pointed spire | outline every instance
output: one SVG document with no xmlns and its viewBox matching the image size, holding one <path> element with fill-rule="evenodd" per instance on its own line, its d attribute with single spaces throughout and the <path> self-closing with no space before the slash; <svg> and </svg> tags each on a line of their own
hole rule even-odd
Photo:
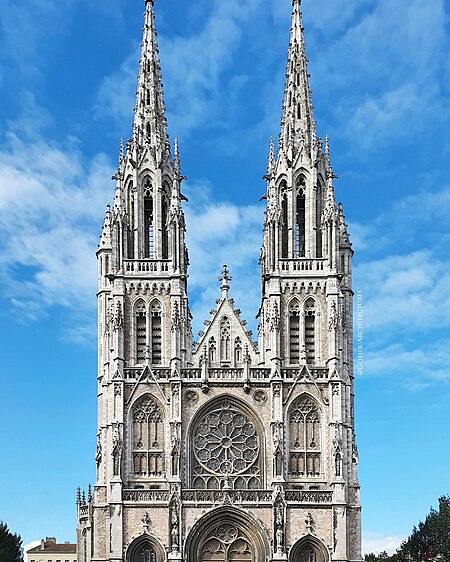
<svg viewBox="0 0 450 562">
<path fill-rule="evenodd" d="M 175 138 L 174 145 L 174 169 L 177 174 L 181 173 L 180 172 L 180 162 L 179 147 L 178 138 Z"/>
<path fill-rule="evenodd" d="M 286 148 L 291 144 L 294 149 L 298 147 L 303 137 L 309 144 L 314 144 L 315 132 L 315 123 L 313 117 L 313 109 L 308 70 L 308 60 L 306 54 L 306 46 L 304 38 L 304 31 L 302 21 L 301 0 L 293 0 L 292 20 L 288 53 L 288 59 L 281 126 L 280 145 Z"/>
<path fill-rule="evenodd" d="M 134 123 L 133 128 L 134 139 L 137 144 L 142 146 L 147 144 L 165 150 L 168 145 L 168 140 L 166 128 L 165 107 L 163 99 L 163 91 L 156 32 L 154 12 L 154 0 L 145 0 L 145 15 L 138 81 Z"/>
<path fill-rule="evenodd" d="M 270 144 L 268 158 L 267 173 L 269 174 L 273 171 L 275 164 L 275 155 L 274 140 L 272 136 L 270 139 Z"/>
</svg>

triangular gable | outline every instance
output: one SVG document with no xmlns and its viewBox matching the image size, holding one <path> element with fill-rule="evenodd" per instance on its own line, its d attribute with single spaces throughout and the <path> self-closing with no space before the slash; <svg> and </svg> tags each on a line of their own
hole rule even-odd
<svg viewBox="0 0 450 562">
<path fill-rule="evenodd" d="M 194 350 L 193 354 L 194 364 L 198 367 L 200 358 L 204 351 L 205 345 L 209 354 L 211 348 L 215 348 L 208 357 L 214 359 L 211 363 L 211 367 L 218 366 L 241 367 L 243 362 L 244 354 L 248 352 L 252 364 L 255 365 L 257 361 L 257 356 L 251 334 L 246 328 L 246 322 L 240 318 L 240 310 L 234 308 L 234 301 L 231 299 L 223 299 L 219 302 L 218 307 L 215 311 L 211 311 L 211 315 L 209 320 L 205 321 L 205 331 L 200 333 L 200 338 Z M 224 318 L 228 319 L 229 333 L 229 341 L 228 358 L 223 357 L 225 350 L 221 348 L 222 329 L 227 329 L 227 323 L 223 323 Z M 235 349 L 240 346 L 240 353 Z"/>
</svg>

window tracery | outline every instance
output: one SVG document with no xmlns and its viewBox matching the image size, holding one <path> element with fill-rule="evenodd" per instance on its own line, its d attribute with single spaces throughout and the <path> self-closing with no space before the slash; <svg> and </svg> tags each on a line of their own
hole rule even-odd
<svg viewBox="0 0 450 562">
<path fill-rule="evenodd" d="M 289 472 L 292 477 L 315 477 L 320 475 L 321 469 L 321 415 L 318 407 L 314 400 L 307 396 L 302 395 L 296 400 L 289 414 L 290 450 L 289 461 Z"/>
<path fill-rule="evenodd" d="M 163 424 L 163 414 L 161 408 L 153 398 L 149 395 L 145 395 L 137 401 L 132 410 L 132 471 L 135 476 L 154 477 L 160 477 L 163 473 L 163 441 L 164 437 Z"/>
<path fill-rule="evenodd" d="M 201 562 L 251 562 L 255 559 L 252 545 L 248 537 L 235 525 L 228 523 L 224 523 L 217 527 L 203 545 L 201 551 Z"/>
<path fill-rule="evenodd" d="M 193 488 L 198 489 L 220 489 L 226 484 L 231 486 L 235 489 L 259 489 L 261 484 L 260 451 L 260 438 L 256 426 L 245 412 L 225 400 L 200 418 L 193 431 L 192 463 L 193 469 Z"/>
</svg>

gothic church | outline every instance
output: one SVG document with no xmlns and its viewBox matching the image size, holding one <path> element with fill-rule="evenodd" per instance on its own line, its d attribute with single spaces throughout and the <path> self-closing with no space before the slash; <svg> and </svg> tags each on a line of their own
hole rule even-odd
<svg viewBox="0 0 450 562">
<path fill-rule="evenodd" d="M 107 209 L 98 251 L 98 423 L 95 486 L 85 494 L 78 493 L 78 562 L 282 562 L 355 562 L 361 559 L 358 459 L 354 430 L 354 386 L 352 352 L 352 250 L 341 205 L 336 204 L 328 140 L 323 143 L 316 134 L 299 0 L 292 0 L 293 8 L 281 126 L 277 150 L 271 141 L 266 176 L 264 233 L 260 257 L 262 288 L 257 345 L 229 294 L 230 275 L 226 265 L 221 274 L 217 300 L 198 342 L 193 346 L 187 287 L 188 268 L 179 149 L 176 140 L 172 151 L 167 132 L 154 15 L 154 0 L 146 0 L 137 94 L 132 137 L 120 150 L 113 207 Z"/>
</svg>

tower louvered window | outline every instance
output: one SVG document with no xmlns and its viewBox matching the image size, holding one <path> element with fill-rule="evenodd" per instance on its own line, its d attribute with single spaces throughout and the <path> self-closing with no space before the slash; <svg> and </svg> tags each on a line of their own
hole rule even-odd
<svg viewBox="0 0 450 562">
<path fill-rule="evenodd" d="M 282 196 L 281 209 L 281 258 L 288 258 L 289 247 L 288 222 L 288 208 L 287 197 L 286 193 Z M 285 188 L 285 182 L 282 183 L 282 189 Z"/>
<path fill-rule="evenodd" d="M 151 306 L 151 354 L 152 364 L 161 364 L 162 360 L 162 327 L 161 308 L 159 302 L 155 301 Z"/>
<path fill-rule="evenodd" d="M 305 190 L 306 183 L 304 178 L 300 177 L 297 183 L 296 214 L 295 246 L 296 250 L 296 257 L 304 257 L 305 253 L 306 213 Z"/>
<path fill-rule="evenodd" d="M 150 191 L 151 187 L 149 182 L 147 182 L 144 200 L 144 230 L 145 252 L 145 258 L 153 258 L 155 251 L 154 228 L 154 218 L 153 199 Z"/>
<path fill-rule="evenodd" d="M 134 406 L 132 412 L 132 452 L 133 472 L 135 476 L 158 477 L 163 474 L 163 441 L 164 437 L 163 424 L 163 415 L 160 407 L 154 399 L 148 395 L 144 395 Z"/>
<path fill-rule="evenodd" d="M 297 300 L 293 300 L 290 305 L 289 312 L 289 360 L 291 364 L 299 364 L 300 360 L 300 308 L 299 304 Z"/>
<path fill-rule="evenodd" d="M 136 364 L 144 364 L 146 356 L 147 336 L 147 318 L 145 304 L 143 301 L 137 304 L 135 308 L 136 312 L 135 314 L 136 336 Z"/>
<path fill-rule="evenodd" d="M 302 395 L 295 402 L 289 416 L 290 447 L 289 462 L 289 474 L 293 477 L 316 477 L 320 475 L 321 469 L 321 418 L 320 411 L 314 400 L 307 396 Z"/>
<path fill-rule="evenodd" d="M 315 332 L 315 327 L 316 307 L 314 299 L 308 299 L 305 304 L 304 318 L 305 320 L 305 344 L 306 360 L 308 364 L 314 364 L 315 362 L 316 351 Z"/>
</svg>

